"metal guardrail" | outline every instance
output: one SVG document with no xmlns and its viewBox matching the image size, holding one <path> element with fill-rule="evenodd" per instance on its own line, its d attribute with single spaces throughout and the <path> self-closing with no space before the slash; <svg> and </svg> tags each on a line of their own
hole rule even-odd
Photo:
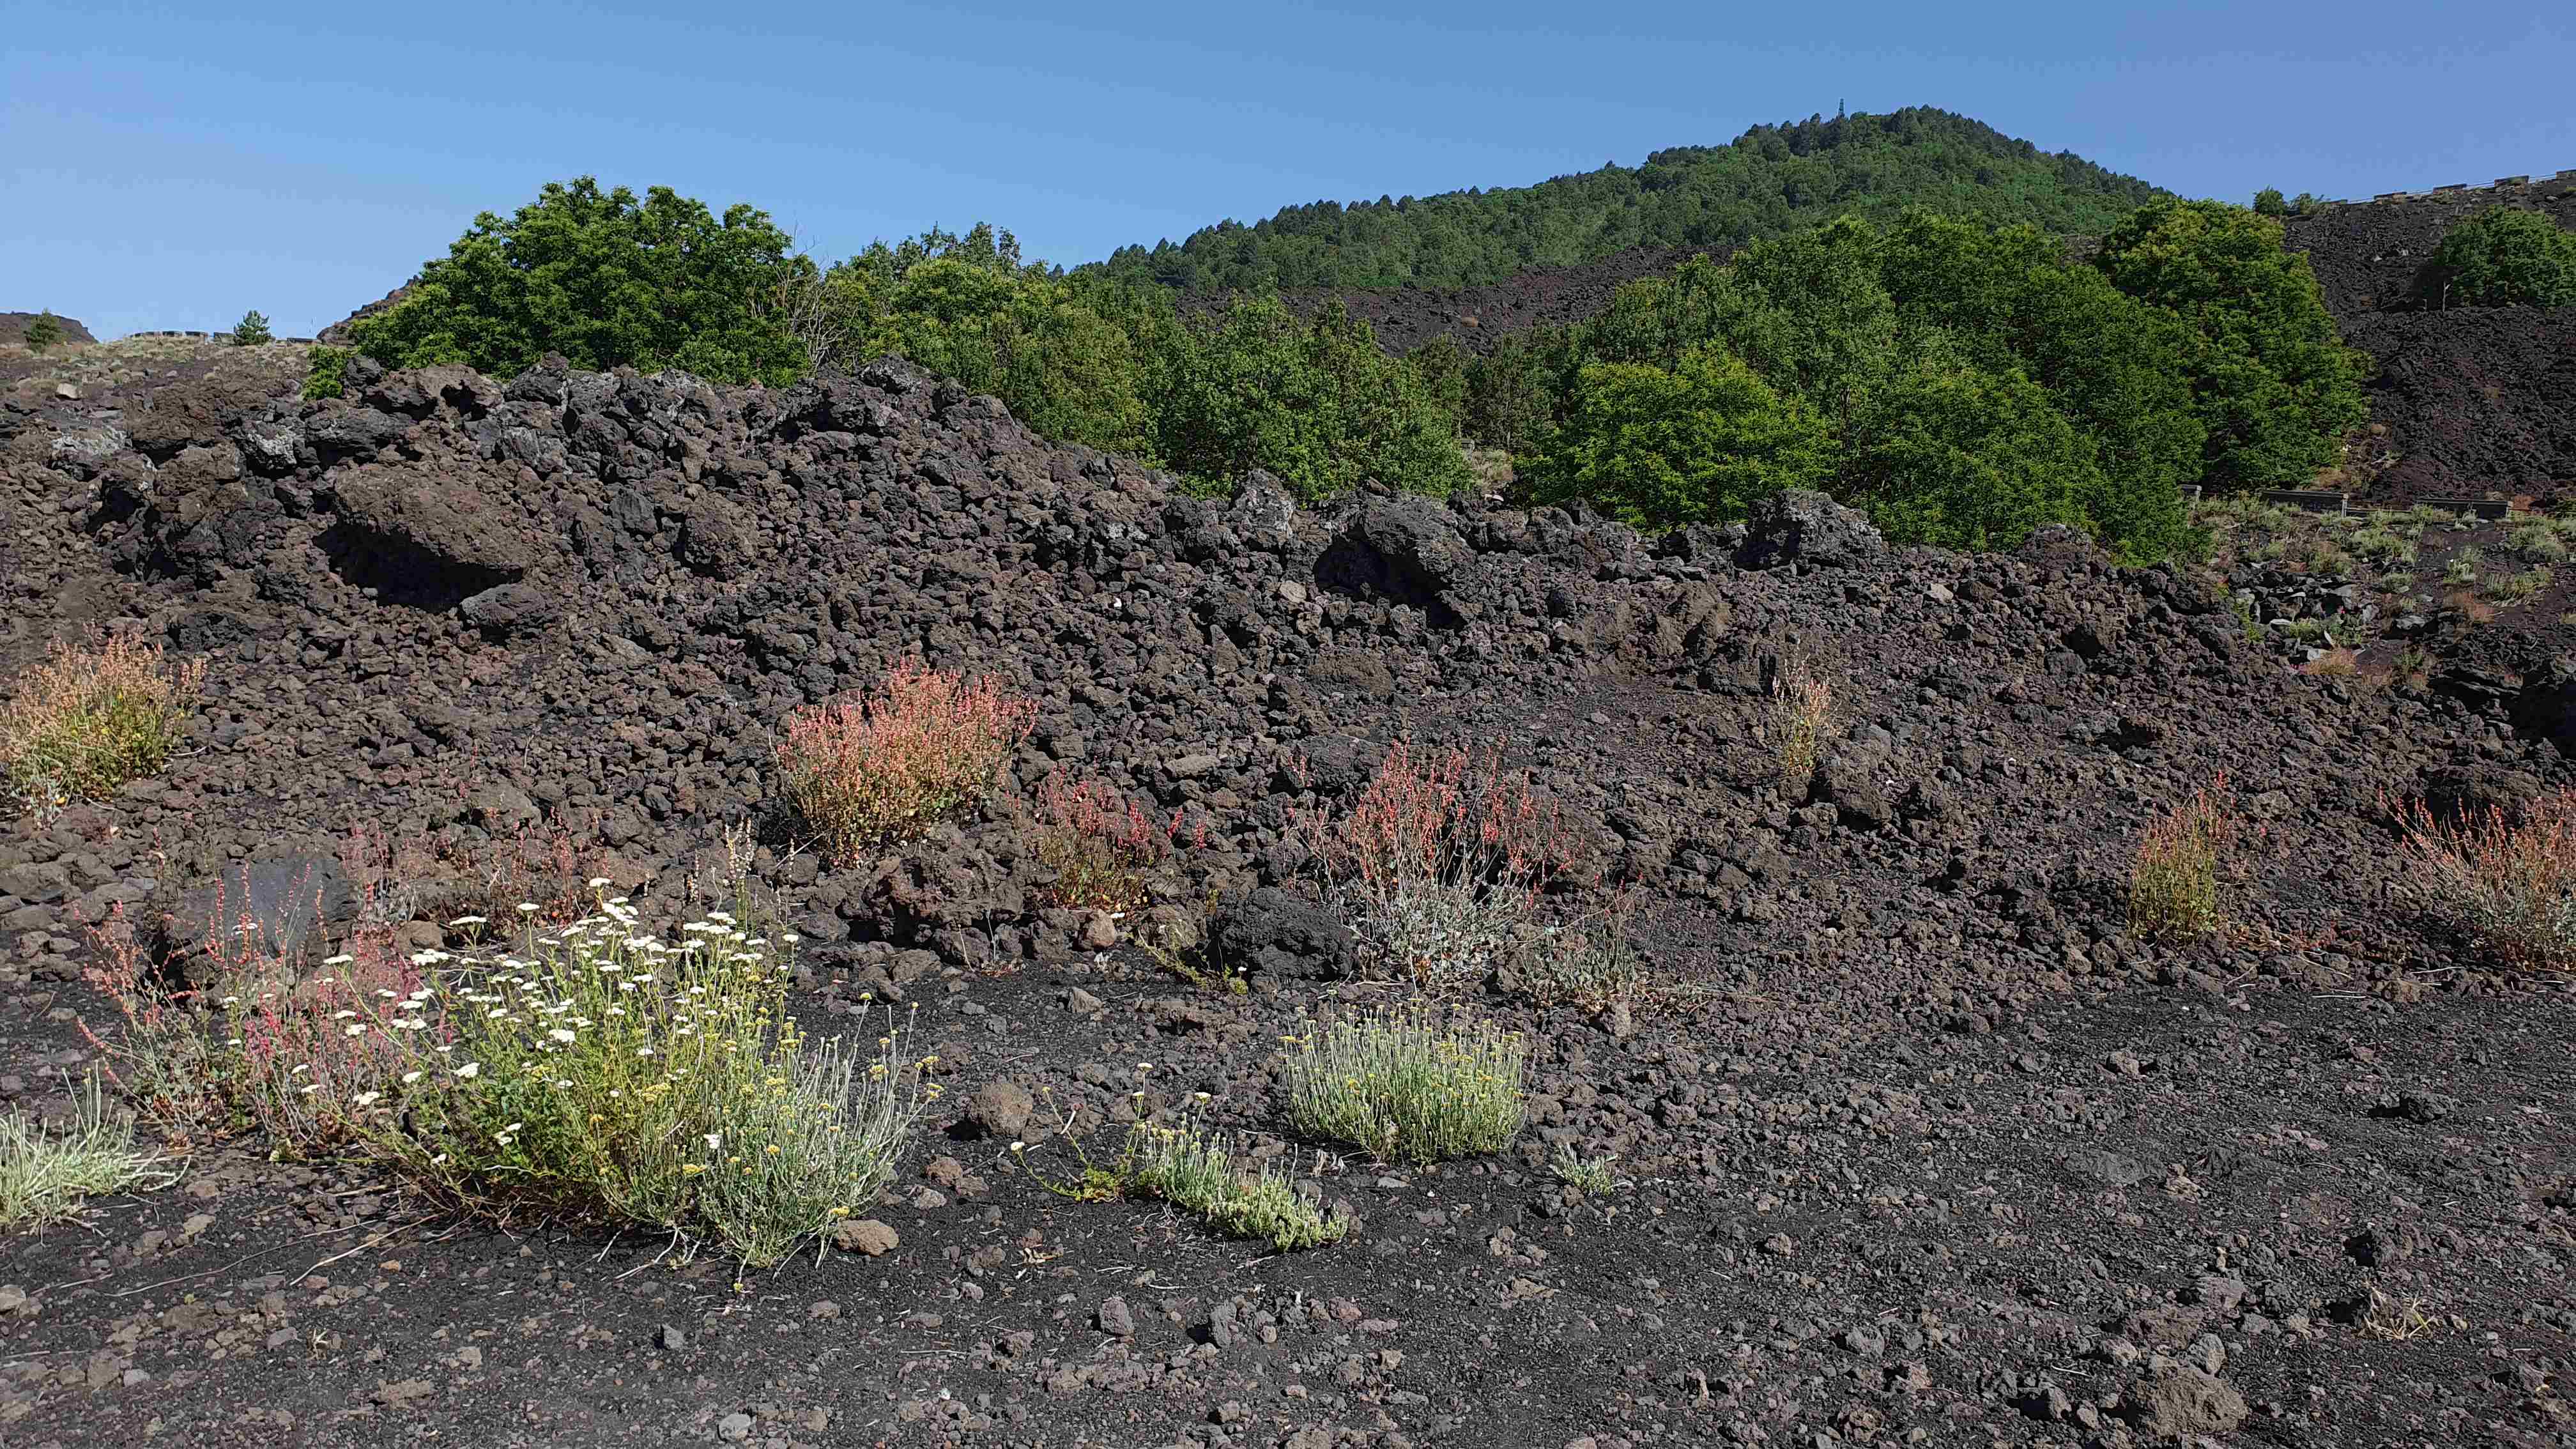
<svg viewBox="0 0 2576 1449">
<path fill-rule="evenodd" d="M 2285 490 L 2266 490 L 2257 496 L 2268 505 L 2296 508 L 2308 512 L 2341 517 L 2347 510 L 2350 495 L 2341 491 L 2319 490 Z"/>
<path fill-rule="evenodd" d="M 2418 505 L 2433 507 L 2456 513 L 2473 515 L 2485 521 L 2500 521 L 2510 516 L 2514 510 L 2510 501 L 2478 498 L 2425 498 L 2417 500 Z"/>
</svg>

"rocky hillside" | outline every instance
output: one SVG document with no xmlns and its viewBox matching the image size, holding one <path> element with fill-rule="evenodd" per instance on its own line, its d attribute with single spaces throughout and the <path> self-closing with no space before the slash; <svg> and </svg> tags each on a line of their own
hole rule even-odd
<svg viewBox="0 0 2576 1449">
<path fill-rule="evenodd" d="M 881 1207 L 903 1245 L 733 1292 L 715 1264 L 627 1279 L 654 1247 L 450 1232 L 361 1177 L 222 1154 L 99 1239 L 0 1240 L 0 1422 L 50 1441 L 373 1443 L 435 1420 L 497 1443 L 1061 1439 L 1220 1444 L 2161 1441 L 2242 1433 L 2289 1442 L 2542 1442 L 2575 1429 L 2550 1385 L 2576 1329 L 2565 1002 L 2472 966 L 2405 904 L 2381 792 L 2509 803 L 2566 780 L 2567 685 L 2486 670 L 2409 689 L 2303 676 L 2248 646 L 2225 598 L 2168 570 L 2122 570 L 2057 533 L 2010 557 L 1890 550 L 1854 514 L 1793 494 L 1741 529 L 1647 539 L 1585 518 L 1379 496 L 1305 513 L 1259 479 L 1214 504 L 1127 460 L 1041 443 L 991 401 L 887 363 L 780 393 L 626 374 L 353 371 L 347 400 L 298 402 L 289 377 L 230 370 L 0 410 L 0 681 L 79 628 L 126 623 L 211 666 L 184 756 L 111 800 L 0 824 L 0 1097 L 36 1099 L 51 1069 L 84 1062 L 81 923 L 114 904 L 166 901 L 228 860 L 335 859 L 352 827 L 468 844 L 541 822 L 663 920 L 690 907 L 729 824 L 762 833 L 756 873 L 805 939 L 800 1010 L 827 1022 L 865 996 L 918 1003 L 952 1085 L 929 1175 Z M 1607 1008 L 1541 1005 L 1505 970 L 1474 1001 L 1534 1040 L 1533 1128 L 1506 1158 L 1405 1174 L 1262 1139 L 1363 1225 L 1342 1247 L 1265 1259 L 1138 1205 L 1068 1203 L 1015 1172 L 1003 1141 L 1050 1132 L 1031 1090 L 1109 1121 L 1143 1061 L 1247 1132 L 1277 1128 L 1267 1046 L 1309 1013 L 1392 999 L 1306 897 L 1291 815 L 1346 800 L 1395 741 L 1503 745 L 1577 821 L 1591 872 L 1624 893 L 1649 978 Z M 1000 675 L 1040 719 L 991 809 L 878 861 L 829 869 L 786 828 L 771 752 L 781 718 L 913 658 Z M 1123 920 L 1047 908 L 1025 803 L 1059 769 L 1206 826 L 1146 907 Z M 2220 772 L 2256 841 L 2230 872 L 2231 932 L 2183 951 L 2124 930 L 2126 865 L 2140 825 Z M 1776 690 L 1808 676 L 1831 694 L 1818 767 L 1783 780 Z M 1247 974 L 1247 994 L 1192 988 L 1140 948 L 1215 937 Z M 1624 1188 L 1590 1200 L 1545 1175 L 1554 1151 L 1615 1155 Z"/>
<path fill-rule="evenodd" d="M 26 330 L 44 314 L 31 312 L 0 312 L 0 346 L 24 346 Z M 73 344 L 95 342 L 94 336 L 76 319 L 57 317 L 56 321 L 60 334 L 59 343 Z"/>
</svg>

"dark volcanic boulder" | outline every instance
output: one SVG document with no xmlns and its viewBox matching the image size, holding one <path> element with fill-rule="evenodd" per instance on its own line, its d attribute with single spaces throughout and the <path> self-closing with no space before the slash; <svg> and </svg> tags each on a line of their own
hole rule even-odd
<svg viewBox="0 0 2576 1449">
<path fill-rule="evenodd" d="M 1823 493 L 1793 488 L 1754 503 L 1746 523 L 1746 537 L 1737 557 L 1744 568 L 1759 569 L 1796 563 L 1828 567 L 1852 566 L 1883 557 L 1888 550 L 1884 539 L 1864 515 L 1839 504 Z"/>
<path fill-rule="evenodd" d="M 533 563 L 535 551 L 517 518 L 463 475 L 372 463 L 344 473 L 331 480 L 341 525 L 340 554 L 354 568 L 343 568 L 391 597 L 416 602 L 454 600 L 520 579 Z"/>
<path fill-rule="evenodd" d="M 1371 500 L 1352 518 L 1318 564 L 1317 581 L 1342 592 L 1376 596 L 1424 609 L 1437 627 L 1451 628 L 1476 611 L 1461 595 L 1461 585 L 1473 574 L 1476 556 L 1460 530 L 1455 516 L 1442 505 L 1419 496 Z"/>
<path fill-rule="evenodd" d="M 278 854 L 227 864 L 215 879 L 180 893 L 149 926 L 154 959 L 191 984 L 206 984 L 215 968 L 214 951 L 237 962 L 250 957 L 300 968 L 325 954 L 325 947 L 356 921 L 359 903 L 356 890 L 333 859 L 320 855 Z"/>
<path fill-rule="evenodd" d="M 464 621 L 494 637 L 506 638 L 540 632 L 561 617 L 560 604 L 546 592 L 526 583 L 507 583 L 468 597 L 459 606 Z"/>
<path fill-rule="evenodd" d="M 1356 942 L 1339 917 L 1316 902 L 1274 887 L 1261 887 L 1221 908 L 1210 924 L 1209 945 L 1212 960 L 1226 972 L 1310 980 L 1336 980 L 1350 974 L 1356 963 Z"/>
<path fill-rule="evenodd" d="M 190 446 L 226 444 L 230 427 L 238 426 L 245 417 L 263 414 L 270 399 L 285 388 L 278 378 L 259 371 L 218 371 L 158 388 L 147 408 L 126 427 L 132 446 L 158 462 L 166 462 Z"/>
</svg>

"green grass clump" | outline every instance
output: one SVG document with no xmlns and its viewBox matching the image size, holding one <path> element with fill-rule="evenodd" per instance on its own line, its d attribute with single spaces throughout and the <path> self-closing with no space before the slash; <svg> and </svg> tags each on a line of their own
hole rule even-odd
<svg viewBox="0 0 2576 1449">
<path fill-rule="evenodd" d="M 2445 564 L 2442 577 L 2445 585 L 2464 586 L 2475 583 L 2483 554 L 2474 544 L 2459 549 Z"/>
<path fill-rule="evenodd" d="M 184 720 L 194 707 L 206 670 L 202 660 L 167 669 L 162 648 L 119 634 L 91 648 L 57 643 L 46 660 L 18 680 L 15 695 L 0 711 L 0 772 L 14 791 L 41 807 L 58 806 L 76 797 L 103 798 L 131 780 L 158 772 L 176 750 Z"/>
<path fill-rule="evenodd" d="M 2372 526 L 2355 533 L 2349 541 L 2355 553 L 2383 567 L 2411 565 L 2415 562 L 2418 551 L 2415 544 L 2392 528 Z"/>
<path fill-rule="evenodd" d="M 1384 1157 L 1423 1163 L 1497 1151 L 1523 1126 L 1526 1048 L 1519 1035 L 1478 1022 L 1446 1028 L 1419 1014 L 1375 1014 L 1337 1021 L 1289 1041 L 1282 1074 L 1289 1119 L 1298 1130 L 1314 1137 L 1349 1143 Z"/>
<path fill-rule="evenodd" d="M 1560 1146 L 1550 1161 L 1549 1170 L 1555 1179 L 1589 1196 L 1603 1196 L 1615 1191 L 1618 1184 L 1614 1171 L 1617 1155 L 1611 1154 L 1587 1158 L 1579 1156 L 1569 1148 Z"/>
<path fill-rule="evenodd" d="M 2504 576 L 2492 582 L 2487 591 L 2489 597 L 2499 602 L 2518 603 L 2528 599 L 2545 589 L 2551 581 L 2552 571 L 2548 566 L 2542 565 L 2520 572 Z"/>
<path fill-rule="evenodd" d="M 1173 1127 L 1139 1125 L 1130 1133 L 1126 1182 L 1135 1189 L 1165 1199 L 1232 1235 L 1265 1242 L 1284 1252 L 1336 1242 L 1348 1233 L 1351 1220 L 1342 1212 L 1329 1216 L 1300 1198 L 1286 1175 L 1266 1166 L 1253 1173 L 1239 1169 L 1223 1146 L 1194 1123 Z"/>
<path fill-rule="evenodd" d="M 2524 560 L 2537 564 L 2565 563 L 2570 558 L 2570 546 L 2561 528 L 2549 520 L 2536 518 L 2514 526 L 2508 534 L 2508 546 Z"/>
<path fill-rule="evenodd" d="M 74 1094 L 74 1118 L 67 1126 L 49 1129 L 22 1112 L 0 1113 L 0 1228 L 40 1229 L 73 1219 L 85 1199 L 141 1186 L 166 1186 L 177 1174 L 160 1169 L 158 1156 L 136 1148 L 132 1121 L 108 1116 L 99 1080 L 93 1074 Z"/>
</svg>

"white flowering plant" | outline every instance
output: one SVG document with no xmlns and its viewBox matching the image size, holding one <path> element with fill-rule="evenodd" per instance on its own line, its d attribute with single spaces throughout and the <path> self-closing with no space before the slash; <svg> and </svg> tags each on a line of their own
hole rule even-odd
<svg viewBox="0 0 2576 1449">
<path fill-rule="evenodd" d="M 621 897 L 554 933 L 530 932 L 516 952 L 480 962 L 454 962 L 438 951 L 413 958 L 441 984 L 417 988 L 384 1013 L 378 1032 L 404 1059 L 384 1095 L 363 1104 L 369 1139 L 409 1175 L 455 1203 L 484 1211 L 598 1218 L 648 1225 L 717 1245 L 754 1267 L 772 1265 L 872 1198 L 888 1181 L 938 1088 L 904 1051 L 905 1031 L 890 1026 L 870 1052 L 808 1041 L 786 1012 L 785 943 L 749 935 L 725 912 L 683 926 L 676 944 L 638 929 L 637 914 Z"/>
</svg>

